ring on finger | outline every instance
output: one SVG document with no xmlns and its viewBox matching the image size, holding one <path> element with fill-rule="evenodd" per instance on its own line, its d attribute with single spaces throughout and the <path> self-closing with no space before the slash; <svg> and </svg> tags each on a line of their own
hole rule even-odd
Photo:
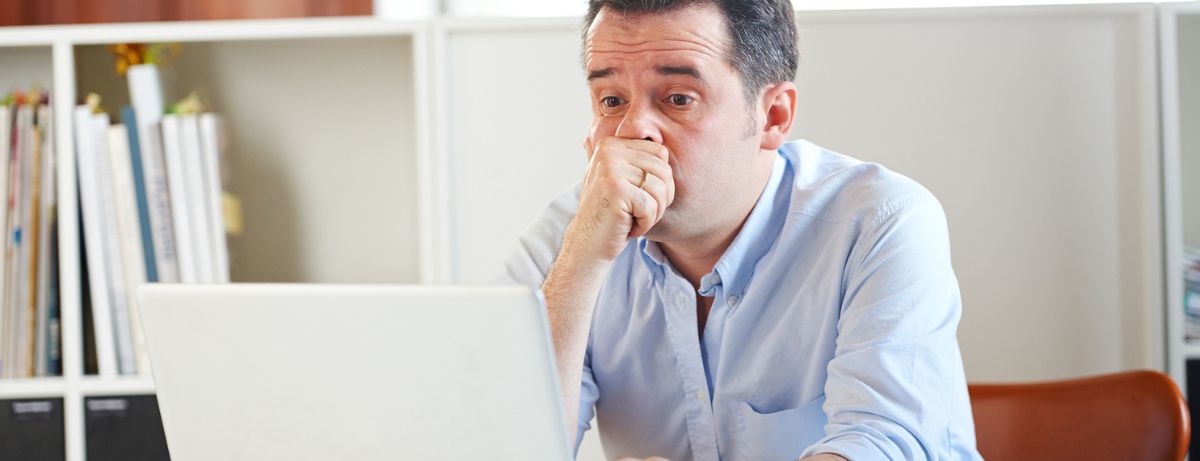
<svg viewBox="0 0 1200 461">
<path fill-rule="evenodd" d="M 649 174 L 647 170 L 642 170 L 643 174 L 640 182 L 638 186 L 640 190 L 645 184 L 648 178 Z"/>
</svg>

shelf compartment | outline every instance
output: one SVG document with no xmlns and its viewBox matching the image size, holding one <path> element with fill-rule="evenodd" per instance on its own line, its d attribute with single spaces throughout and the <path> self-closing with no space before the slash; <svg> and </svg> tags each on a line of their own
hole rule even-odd
<svg viewBox="0 0 1200 461">
<path fill-rule="evenodd" d="M 418 135 L 414 81 L 419 67 L 414 57 L 412 36 L 400 35 L 313 39 L 200 41 L 184 43 L 178 59 L 162 69 L 164 101 L 170 104 L 195 90 L 224 120 L 228 135 L 226 164 L 231 178 L 230 191 L 240 196 L 245 233 L 230 240 L 230 267 L 233 282 L 365 283 L 417 283 L 420 279 L 417 166 Z M 103 95 L 103 106 L 113 117 L 128 100 L 126 81 L 114 72 L 114 60 L 104 44 L 75 46 L 77 95 L 93 92 Z"/>
</svg>

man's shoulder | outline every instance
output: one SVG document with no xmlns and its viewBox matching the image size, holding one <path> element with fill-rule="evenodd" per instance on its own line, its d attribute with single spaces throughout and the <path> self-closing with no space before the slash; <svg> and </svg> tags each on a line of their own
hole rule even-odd
<svg viewBox="0 0 1200 461">
<path fill-rule="evenodd" d="M 909 204 L 923 202 L 938 202 L 933 194 L 918 182 L 878 163 L 864 161 L 823 147 L 806 140 L 790 141 L 779 150 L 793 166 L 794 175 L 791 187 L 791 202 L 788 213 L 800 214 L 831 222 L 853 221 L 865 224 L 877 223 Z"/>
</svg>

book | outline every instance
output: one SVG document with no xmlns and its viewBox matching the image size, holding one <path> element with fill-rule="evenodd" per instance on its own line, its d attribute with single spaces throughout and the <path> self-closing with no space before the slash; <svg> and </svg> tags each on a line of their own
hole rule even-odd
<svg viewBox="0 0 1200 461">
<path fill-rule="evenodd" d="M 127 105 L 122 108 L 121 112 L 123 121 L 128 131 L 130 158 L 139 221 L 146 278 L 147 282 L 158 282 L 155 251 L 153 241 L 148 197 L 139 138 L 139 132 L 136 115 L 132 107 Z"/>
<path fill-rule="evenodd" d="M 49 344 L 50 316 L 49 285 L 52 275 L 50 266 L 52 229 L 56 224 L 56 163 L 53 139 L 52 111 L 48 105 L 41 105 L 38 109 L 38 133 L 40 134 L 41 154 L 39 178 L 39 190 L 35 206 L 38 217 L 35 221 L 37 225 L 35 249 L 36 271 L 32 285 L 34 294 L 36 319 L 33 338 L 34 344 L 34 376 L 47 376 L 49 365 Z"/>
<path fill-rule="evenodd" d="M 61 302 L 59 292 L 59 245 L 58 222 L 55 218 L 51 225 L 49 255 L 49 275 L 46 301 L 48 314 L 47 335 L 47 376 L 62 376 L 62 368 Z"/>
<path fill-rule="evenodd" d="M 173 115 L 166 115 L 161 118 L 161 126 L 163 147 L 162 149 L 167 181 L 176 252 L 178 264 L 179 282 L 186 283 L 198 282 L 195 246 L 195 238 L 192 234 L 193 228 L 190 209 L 184 150 L 180 117 Z"/>
<path fill-rule="evenodd" d="M 228 250 L 223 207 L 225 190 L 228 177 L 221 168 L 224 163 L 225 142 L 221 120 L 216 114 L 206 113 L 199 116 L 202 145 L 202 162 L 204 167 L 206 204 L 208 217 L 210 250 L 213 270 L 212 281 L 216 283 L 226 283 L 230 282 Z"/>
<path fill-rule="evenodd" d="M 12 105 L 0 105 L 0 194 L 4 194 L 0 203 L 0 378 L 8 377 L 9 359 L 7 340 L 9 332 L 9 319 L 6 299 L 7 287 L 7 256 L 9 243 L 7 205 L 10 157 L 12 149 Z"/>
<path fill-rule="evenodd" d="M 104 231 L 108 217 L 104 213 L 104 188 L 100 176 L 101 154 L 98 150 L 107 145 L 107 114 L 96 114 L 102 123 L 95 123 L 90 108 L 86 106 L 78 106 L 74 114 L 76 153 L 78 169 L 80 204 L 82 219 L 92 318 L 98 374 L 102 376 L 114 376 L 118 373 L 117 350 L 115 341 L 112 314 L 112 300 L 109 293 L 110 278 L 116 276 L 108 268 Z"/>
<path fill-rule="evenodd" d="M 142 252 L 143 244 L 131 163 L 128 130 L 124 125 L 119 124 L 108 127 L 110 160 L 114 197 L 116 228 L 120 242 L 119 246 L 121 266 L 125 282 L 126 302 L 129 319 L 135 367 L 138 372 L 144 374 L 149 371 L 149 360 L 140 326 L 140 318 L 137 300 L 132 294 L 136 292 L 137 285 L 146 282 L 144 258 Z"/>
<path fill-rule="evenodd" d="M 116 353 L 118 372 L 122 374 L 136 374 L 136 363 L 132 345 L 131 324 L 128 315 L 129 300 L 132 296 L 127 289 L 122 262 L 121 237 L 118 221 L 110 156 L 109 133 L 110 135 L 109 118 L 107 114 L 96 114 L 91 117 L 93 135 L 95 142 L 95 171 L 100 189 L 100 202 L 103 215 L 101 232 L 102 237 L 104 264 L 106 270 L 107 292 L 110 302 L 110 319 Z"/>
<path fill-rule="evenodd" d="M 6 199 L 8 191 L 8 170 L 10 161 L 12 125 L 12 106 L 6 105 L 0 105 L 0 192 Z M 3 293 L 0 293 L 0 335 L 4 335 L 0 340 L 0 378 L 7 377 L 8 359 L 8 348 L 4 340 L 8 333 L 7 329 L 9 320 Z M 7 214 L 4 210 L 0 210 L 0 290 L 5 290 L 5 284 L 7 269 L 5 262 L 8 244 L 7 231 Z M 7 200 L 0 202 L 0 207 L 6 207 Z"/>
<path fill-rule="evenodd" d="M 13 107 L 13 119 L 11 151 L 7 160 L 7 186 L 4 203 L 5 225 L 2 238 L 6 241 L 3 263 L 5 276 L 0 294 L 0 300 L 5 330 L 0 333 L 0 340 L 4 363 L 3 378 L 13 378 L 17 376 L 18 322 L 16 307 L 16 287 L 18 278 L 13 260 L 17 253 L 16 237 L 19 226 L 17 203 L 21 179 L 20 166 L 22 143 L 19 135 L 21 114 L 19 105 Z"/>
<path fill-rule="evenodd" d="M 209 240 L 209 228 L 205 189 L 206 182 L 201 142 L 199 119 L 196 114 L 180 115 L 181 142 L 186 192 L 186 204 L 191 226 L 190 233 L 192 237 L 192 252 L 194 256 L 195 281 L 199 283 L 211 283 L 213 279 L 213 268 L 211 244 Z"/>
<path fill-rule="evenodd" d="M 129 93 L 136 120 L 141 163 L 143 168 L 143 179 L 146 192 L 156 264 L 157 281 L 167 283 L 179 282 L 179 264 L 177 258 L 168 182 L 163 158 L 161 134 L 159 127 L 164 107 L 160 80 L 156 65 L 143 64 L 131 66 L 127 71 Z"/>
<path fill-rule="evenodd" d="M 8 270 L 6 285 L 6 307 L 11 324 L 8 329 L 11 335 L 8 339 L 9 377 L 18 378 L 29 377 L 29 360 L 25 351 L 27 343 L 29 315 L 26 307 L 28 302 L 28 287 L 26 281 L 28 269 L 26 227 L 30 219 L 28 202 L 30 175 L 30 158 L 33 153 L 32 142 L 30 134 L 33 130 L 33 108 L 26 104 L 18 106 L 16 123 L 13 162 L 10 167 L 10 191 L 8 207 L 8 215 L 11 240 L 6 259 Z"/>
<path fill-rule="evenodd" d="M 21 363 L 23 367 L 22 374 L 27 377 L 37 376 L 37 354 L 39 318 L 38 280 L 41 245 L 42 196 L 43 154 L 44 141 L 42 129 L 45 122 L 43 118 L 49 112 L 39 105 L 34 114 L 35 118 L 28 134 L 29 163 L 26 168 L 27 178 L 27 202 L 23 204 L 26 225 L 23 230 L 24 250 L 22 265 L 26 268 L 25 278 L 22 282 L 24 290 L 22 301 L 22 308 L 25 312 L 23 330 Z"/>
</svg>

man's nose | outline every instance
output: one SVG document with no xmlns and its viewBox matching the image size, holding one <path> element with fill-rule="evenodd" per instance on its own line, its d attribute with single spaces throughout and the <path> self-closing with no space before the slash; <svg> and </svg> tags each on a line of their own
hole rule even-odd
<svg viewBox="0 0 1200 461">
<path fill-rule="evenodd" d="M 655 121 L 652 111 L 642 105 L 636 106 L 631 106 L 626 112 L 615 133 L 616 137 L 628 139 L 642 139 L 662 144 L 662 136 Z"/>
</svg>

